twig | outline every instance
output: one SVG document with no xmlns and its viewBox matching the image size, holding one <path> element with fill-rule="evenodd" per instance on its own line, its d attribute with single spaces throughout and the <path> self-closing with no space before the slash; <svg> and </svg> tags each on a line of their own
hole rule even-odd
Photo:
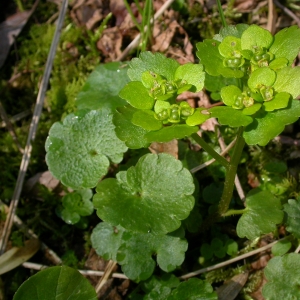
<svg viewBox="0 0 300 300">
<path fill-rule="evenodd" d="M 191 169 L 190 171 L 191 173 L 195 173 L 200 170 L 207 167 L 209 165 L 215 162 L 216 160 L 214 159 L 212 159 L 198 166 Z M 235 144 L 236 140 L 235 138 L 219 155 L 221 156 L 225 156 L 229 151 L 231 149 L 232 149 Z"/>
<path fill-rule="evenodd" d="M 136 48 L 139 44 L 141 36 L 140 32 L 134 39 L 126 48 L 120 55 L 121 56 L 117 57 L 116 61 L 122 61 L 129 53 L 131 51 Z M 154 20 L 157 20 L 163 13 L 174 1 L 175 0 L 167 0 L 155 14 L 154 16 Z M 144 30 L 146 30 L 148 28 L 145 26 Z"/>
<path fill-rule="evenodd" d="M 198 275 L 204 273 L 220 268 L 224 267 L 238 261 L 254 255 L 266 250 L 270 248 L 274 245 L 280 241 L 284 240 L 286 238 L 283 238 L 279 240 L 269 244 L 265 246 L 260 248 L 244 254 L 234 258 L 226 261 L 209 267 L 203 268 L 198 270 L 184 275 L 179 278 L 181 279 L 187 279 Z"/>
<path fill-rule="evenodd" d="M 27 141 L 20 168 L 17 181 L 11 202 L 10 207 L 4 227 L 1 238 L 0 243 L 0 254 L 4 254 L 13 223 L 14 216 L 17 208 L 26 173 L 29 163 L 31 155 L 32 147 L 32 142 L 34 141 L 37 129 L 37 126 L 39 121 L 43 106 L 43 104 L 52 68 L 54 58 L 56 50 L 58 44 L 63 23 L 68 4 L 68 0 L 63 0 L 57 25 L 55 33 L 52 42 L 49 54 L 47 60 L 43 77 L 37 98 L 34 112 L 28 135 Z"/>
<path fill-rule="evenodd" d="M 300 249 L 300 244 L 294 252 L 296 253 L 299 253 Z"/>
<path fill-rule="evenodd" d="M 95 288 L 97 294 L 98 293 L 99 293 L 101 289 L 107 281 L 111 275 L 113 270 L 117 263 L 116 261 L 110 260 L 107 265 L 104 272 L 103 276 L 101 278 Z"/>
<path fill-rule="evenodd" d="M 300 19 L 290 10 L 284 6 L 278 1 L 277 0 L 273 0 L 274 4 L 278 7 L 282 9 L 284 13 L 285 13 L 289 16 L 295 21 L 296 21 L 297 24 L 300 28 Z"/>
<path fill-rule="evenodd" d="M 38 264 L 30 262 L 25 262 L 21 265 L 25 268 L 36 270 L 42 270 L 50 267 L 50 266 Z M 103 271 L 85 270 L 78 270 L 82 275 L 89 276 L 103 276 L 105 272 Z M 113 278 L 128 279 L 128 277 L 121 273 L 112 273 L 111 275 Z"/>
<path fill-rule="evenodd" d="M 13 123 L 20 120 L 25 117 L 31 114 L 31 110 L 27 110 L 25 111 L 24 111 L 11 117 L 9 120 L 12 124 Z M 2 128 L 6 126 L 4 121 L 0 123 L 0 127 Z"/>
<path fill-rule="evenodd" d="M 275 32 L 275 22 L 274 11 L 275 13 L 274 7 L 273 0 L 268 0 L 268 17 L 266 29 L 272 33 L 273 35 Z"/>
<path fill-rule="evenodd" d="M 25 153 L 24 152 L 24 149 L 22 148 L 20 143 L 16 134 L 13 126 L 10 121 L 2 104 L 0 100 L 0 115 L 5 125 L 6 126 L 8 131 L 16 145 L 21 154 Z"/>
</svg>

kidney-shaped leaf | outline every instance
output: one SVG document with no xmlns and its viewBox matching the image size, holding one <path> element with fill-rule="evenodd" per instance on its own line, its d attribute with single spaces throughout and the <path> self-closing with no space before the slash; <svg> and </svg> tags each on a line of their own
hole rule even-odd
<svg viewBox="0 0 300 300">
<path fill-rule="evenodd" d="M 119 92 L 126 84 L 129 80 L 127 73 L 127 69 L 123 63 L 117 62 L 111 62 L 113 63 L 102 64 L 96 67 L 94 71 L 91 73 L 83 87 L 81 92 L 77 95 L 76 104 L 79 109 L 97 109 L 105 107 L 114 108 L 121 106 L 126 104 L 126 102 L 118 96 Z"/>
<path fill-rule="evenodd" d="M 111 259 L 117 261 L 122 267 L 122 271 L 131 279 L 136 281 L 145 280 L 151 276 L 155 268 L 156 264 L 153 258 L 154 254 L 156 256 L 159 267 L 166 272 L 172 271 L 183 262 L 188 245 L 185 239 L 169 235 L 157 235 L 150 233 L 136 233 L 127 231 L 120 226 L 114 227 L 103 221 L 94 228 L 91 238 L 92 244 L 98 254 L 107 259 Z"/>
<path fill-rule="evenodd" d="M 132 81 L 141 81 L 142 75 L 145 71 L 151 71 L 159 75 L 164 77 L 168 80 L 174 80 L 175 72 L 179 65 L 179 64 L 176 60 L 168 58 L 164 55 L 160 53 L 152 53 L 148 51 L 140 53 L 139 58 L 133 58 L 129 64 L 130 68 L 128 71 L 128 75 Z"/>
<path fill-rule="evenodd" d="M 265 191 L 257 189 L 252 189 L 248 194 L 246 198 L 246 206 L 245 213 L 241 217 L 238 222 L 237 227 L 237 233 L 240 238 L 246 237 L 251 240 L 254 239 L 262 234 L 266 234 L 271 232 L 276 229 L 276 224 L 282 223 L 283 216 L 283 212 L 281 209 L 281 205 L 280 200 L 273 196 L 269 191 Z"/>
<path fill-rule="evenodd" d="M 292 100 L 287 108 L 269 112 L 258 112 L 255 116 L 255 118 L 253 122 L 245 128 L 243 135 L 247 144 L 250 145 L 258 144 L 264 147 L 268 142 L 279 134 L 284 130 L 285 125 L 292 124 L 297 120 L 300 115 L 300 102 L 297 100 Z"/>
<path fill-rule="evenodd" d="M 98 300 L 94 289 L 87 279 L 84 277 L 76 270 L 66 266 L 56 266 L 41 271 L 31 277 L 21 285 L 14 296 L 13 300 L 62 300 Z"/>
<path fill-rule="evenodd" d="M 291 253 L 283 256 L 277 256 L 273 258 L 269 261 L 267 266 L 264 272 L 266 277 L 268 281 L 264 286 L 262 292 L 265 299 L 272 300 L 289 300 L 300 299 L 300 288 L 299 290 L 300 282 L 300 254 L 296 253 Z"/>
<path fill-rule="evenodd" d="M 61 122 L 54 123 L 50 130 L 46 143 L 46 161 L 53 176 L 60 180 L 65 185 L 74 189 L 94 187 L 102 176 L 106 175 L 109 164 L 109 158 L 115 163 L 119 163 L 123 159 L 123 154 L 128 149 L 123 142 L 119 140 L 115 134 L 111 111 L 108 109 L 103 109 L 99 111 L 79 111 L 75 114 L 70 114 Z"/>
<path fill-rule="evenodd" d="M 274 41 L 270 49 L 270 52 L 274 53 L 276 58 L 281 57 L 287 58 L 289 62 L 289 65 L 291 65 L 294 59 L 295 59 L 299 52 L 300 44 L 300 29 L 299 27 L 295 25 L 288 28 L 285 28 L 278 32 L 274 37 Z"/>
<path fill-rule="evenodd" d="M 177 160 L 172 156 L 167 154 L 147 154 L 140 158 L 136 166 L 129 168 L 127 172 L 123 171 L 118 174 L 117 179 L 106 179 L 99 183 L 93 201 L 99 217 L 103 220 L 115 226 L 119 224 L 128 230 L 145 233 L 150 232 L 158 234 L 164 234 L 176 230 L 181 224 L 180 220 L 187 218 L 194 205 L 194 199 L 192 195 L 194 190 L 194 186 L 193 179 L 189 171 L 183 167 L 181 162 Z"/>
<path fill-rule="evenodd" d="M 116 111 L 113 118 L 113 122 L 116 127 L 115 129 L 117 137 L 124 141 L 127 147 L 134 149 L 145 148 L 149 146 L 150 142 L 145 138 L 145 134 L 149 132 L 149 131 L 139 126 L 133 124 L 131 121 L 135 113 L 137 113 L 139 110 L 129 105 L 123 107 L 119 107 Z"/>
<path fill-rule="evenodd" d="M 184 299 L 195 300 L 217 300 L 218 298 L 217 294 L 213 289 L 211 285 L 207 282 L 197 278 L 192 278 L 187 281 L 180 283 L 179 285 L 176 289 L 172 291 L 171 295 L 166 299 L 169 300 L 180 300 Z"/>
</svg>

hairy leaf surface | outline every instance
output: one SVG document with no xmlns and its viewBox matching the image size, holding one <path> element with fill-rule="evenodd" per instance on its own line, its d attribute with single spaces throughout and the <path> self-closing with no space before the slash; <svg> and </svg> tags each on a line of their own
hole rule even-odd
<svg viewBox="0 0 300 300">
<path fill-rule="evenodd" d="M 252 189 L 248 194 L 246 198 L 246 206 L 245 213 L 241 217 L 238 222 L 237 227 L 237 233 L 240 238 L 246 237 L 251 240 L 252 240 L 261 235 L 272 232 L 276 229 L 276 224 L 282 223 L 283 216 L 283 212 L 281 209 L 281 205 L 280 200 L 273 196 L 270 192 L 257 189 Z"/>
<path fill-rule="evenodd" d="M 138 233 L 127 231 L 120 226 L 114 227 L 104 222 L 97 225 L 93 231 L 91 239 L 92 240 L 92 244 L 98 254 L 107 259 L 112 259 L 118 262 L 122 267 L 122 271 L 131 279 L 137 281 L 148 279 L 152 274 L 156 265 L 153 256 L 156 255 L 156 260 L 160 268 L 166 272 L 172 271 L 183 262 L 188 245 L 185 239 L 179 237 L 168 235 L 158 235 L 150 233 Z"/>
<path fill-rule="evenodd" d="M 299 288 L 300 284 L 300 254 L 296 253 L 291 253 L 283 256 L 277 256 L 273 258 L 269 261 L 267 266 L 264 271 L 266 277 L 268 281 L 264 286 L 262 292 L 265 299 L 272 300 L 289 300 L 300 299 L 300 292 Z"/>
<path fill-rule="evenodd" d="M 180 284 L 176 289 L 172 291 L 171 295 L 166 299 L 168 300 L 180 300 L 184 299 L 195 300 L 217 300 L 218 298 L 217 294 L 209 283 L 196 278 L 192 278 L 187 281 L 180 283 Z"/>
<path fill-rule="evenodd" d="M 99 111 L 94 110 L 90 111 L 79 111 L 75 114 L 70 114 L 65 118 L 63 122 L 57 122 L 52 125 L 46 143 L 46 150 L 47 152 L 46 159 L 50 172 L 65 185 L 74 189 L 95 187 L 99 179 L 107 173 L 109 164 L 109 159 L 115 163 L 119 163 L 123 157 L 123 153 L 127 151 L 125 144 L 116 137 L 114 130 L 115 127 L 112 122 L 112 115 L 110 109 L 103 109 Z"/>
<path fill-rule="evenodd" d="M 127 70 L 126 66 L 122 63 L 118 62 L 111 62 L 113 63 L 102 64 L 96 67 L 94 71 L 91 73 L 83 87 L 81 92 L 78 94 L 76 102 L 78 109 L 89 109 L 94 110 L 99 109 L 104 107 L 113 109 L 119 106 L 125 105 L 127 103 L 118 96 L 119 92 L 126 84 L 129 80 L 127 74 Z"/>
<path fill-rule="evenodd" d="M 99 183 L 97 187 L 97 193 L 94 197 L 94 205 L 97 210 L 98 216 L 103 220 L 115 226 L 119 224 L 128 230 L 145 233 L 150 232 L 158 234 L 164 234 L 176 230 L 181 224 L 180 220 L 187 218 L 194 205 L 194 199 L 192 195 L 194 190 L 194 185 L 192 177 L 188 170 L 182 167 L 182 163 L 171 156 L 167 154 L 148 154 L 140 158 L 137 164 L 126 171 L 118 173 L 117 179 L 106 179 Z"/>
<path fill-rule="evenodd" d="M 300 114 L 300 102 L 297 100 L 292 100 L 287 108 L 269 112 L 264 112 L 260 111 L 256 114 L 253 122 L 245 128 L 243 135 L 247 144 L 250 145 L 258 144 L 259 145 L 264 146 L 272 139 L 281 133 L 284 129 L 285 125 L 291 124 L 295 122 L 299 118 Z"/>
<path fill-rule="evenodd" d="M 173 59 L 168 58 L 164 55 L 160 53 L 152 53 L 147 51 L 140 54 L 139 58 L 133 58 L 129 64 L 130 68 L 128 71 L 128 77 L 133 81 L 142 81 L 142 74 L 146 71 L 151 71 L 164 77 L 168 80 L 174 80 L 175 72 L 178 67 L 179 67 L 179 63 Z"/>
</svg>

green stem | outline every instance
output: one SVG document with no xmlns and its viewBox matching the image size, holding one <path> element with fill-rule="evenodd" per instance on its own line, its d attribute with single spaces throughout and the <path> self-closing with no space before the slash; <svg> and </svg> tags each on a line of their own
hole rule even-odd
<svg viewBox="0 0 300 300">
<path fill-rule="evenodd" d="M 237 134 L 237 138 L 233 153 L 228 167 L 225 180 L 223 193 L 219 205 L 218 209 L 218 213 L 220 216 L 224 216 L 224 215 L 227 211 L 231 201 L 233 192 L 235 178 L 237 171 L 237 169 L 243 149 L 245 143 L 242 133 L 243 135 L 243 127 L 240 127 Z"/>
<path fill-rule="evenodd" d="M 245 209 L 239 210 L 231 209 L 227 211 L 227 212 L 222 215 L 225 217 L 235 215 L 239 215 L 245 213 L 247 211 L 246 207 Z"/>
<path fill-rule="evenodd" d="M 196 133 L 194 133 L 193 135 L 192 133 L 192 138 L 210 155 L 217 161 L 224 166 L 224 167 L 229 168 L 229 163 L 225 158 L 220 155 L 212 148 Z"/>
<path fill-rule="evenodd" d="M 223 10 L 221 5 L 221 1 L 219 0 L 217 0 L 217 3 L 219 12 L 223 27 L 227 27 L 228 26 L 225 18 Z"/>
</svg>

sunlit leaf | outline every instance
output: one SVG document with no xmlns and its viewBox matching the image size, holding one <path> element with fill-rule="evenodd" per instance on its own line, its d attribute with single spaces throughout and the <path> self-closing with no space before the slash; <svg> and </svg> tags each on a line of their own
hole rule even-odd
<svg viewBox="0 0 300 300">
<path fill-rule="evenodd" d="M 76 100 L 76 104 L 79 109 L 91 109 L 91 110 L 103 108 L 109 108 L 113 109 L 119 106 L 125 105 L 127 103 L 118 96 L 121 89 L 128 83 L 129 79 L 127 75 L 127 69 L 125 63 L 115 62 L 111 62 L 113 63 L 102 64 L 96 67 L 94 71 L 89 76 L 81 91 L 78 95 Z"/>
<path fill-rule="evenodd" d="M 90 111 L 79 111 L 75 114 L 70 114 L 65 118 L 63 122 L 57 122 L 52 125 L 46 143 L 46 161 L 51 173 L 65 185 L 74 189 L 94 187 L 102 176 L 106 175 L 110 163 L 109 159 L 115 163 L 119 163 L 123 157 L 123 153 L 127 151 L 127 148 L 123 142 L 116 137 L 114 130 L 115 127 L 112 122 L 112 115 L 110 109 L 103 109 L 98 111 L 94 110 Z"/>
<path fill-rule="evenodd" d="M 168 235 L 160 235 L 149 233 L 136 233 L 124 230 L 121 226 L 114 227 L 104 222 L 97 225 L 94 230 L 91 238 L 93 247 L 94 247 L 97 253 L 107 259 L 112 259 L 118 262 L 122 267 L 122 271 L 131 279 L 136 281 L 145 280 L 151 276 L 155 268 L 156 263 L 153 257 L 155 254 L 157 263 L 161 269 L 167 272 L 172 271 L 183 262 L 188 245 L 185 239 L 179 237 Z"/>
<path fill-rule="evenodd" d="M 194 205 L 194 199 L 192 195 L 194 190 L 194 185 L 192 177 L 188 170 L 183 168 L 181 162 L 177 160 L 172 156 L 167 154 L 148 154 L 139 159 L 138 163 L 124 172 L 120 172 L 116 179 L 111 178 L 101 181 L 97 187 L 97 193 L 94 197 L 94 205 L 97 210 L 98 216 L 103 220 L 115 226 L 119 224 L 128 230 L 145 233 L 150 232 L 162 234 L 176 230 L 181 224 L 180 220 L 187 218 Z"/>
<path fill-rule="evenodd" d="M 270 192 L 262 190 L 256 189 L 252 189 L 248 194 L 246 198 L 246 207 L 245 211 L 239 220 L 237 226 L 237 233 L 240 238 L 246 237 L 251 240 L 252 240 L 261 235 L 275 231 L 276 225 L 282 222 L 283 216 L 283 212 L 281 209 L 281 205 L 280 200 L 273 196 Z"/>
</svg>

